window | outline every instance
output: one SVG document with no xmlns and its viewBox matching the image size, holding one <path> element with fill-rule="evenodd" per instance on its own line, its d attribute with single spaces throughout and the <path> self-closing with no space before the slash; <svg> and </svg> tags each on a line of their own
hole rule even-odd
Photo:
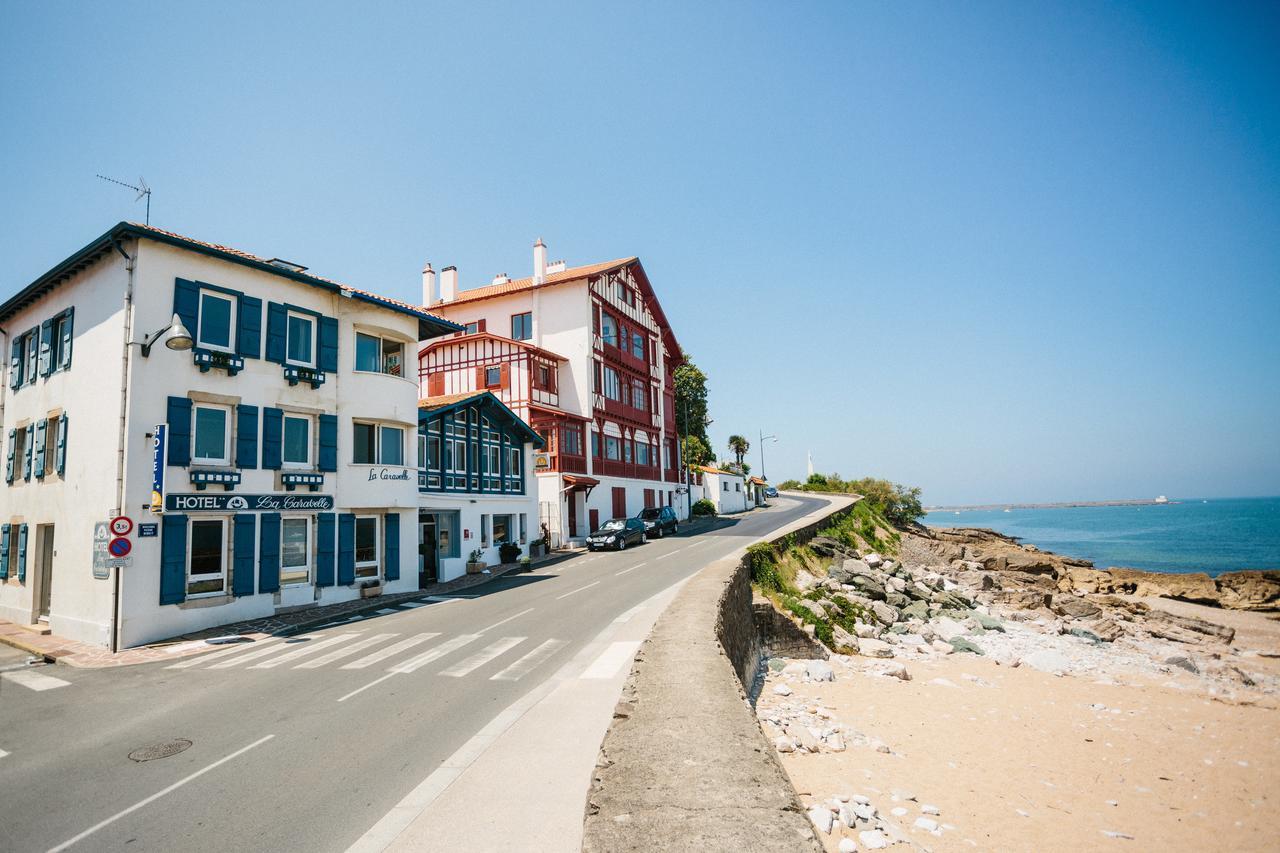
<svg viewBox="0 0 1280 853">
<path fill-rule="evenodd" d="M 539 364 L 536 369 L 535 376 L 535 388 L 539 390 L 549 391 L 554 393 L 556 389 L 555 378 L 556 380 L 556 371 L 552 366 L 544 364 Z"/>
<path fill-rule="evenodd" d="M 604 343 L 614 347 L 618 346 L 618 333 L 617 322 L 611 315 L 606 312 L 602 312 L 602 336 Z"/>
<path fill-rule="evenodd" d="M 479 325 L 478 321 L 474 321 L 465 324 L 463 333 L 467 335 L 476 334 L 479 330 Z"/>
<path fill-rule="evenodd" d="M 420 469 L 425 469 L 427 460 L 427 435 L 420 432 L 417 436 L 417 467 Z"/>
<path fill-rule="evenodd" d="M 283 419 L 283 439 L 282 460 L 285 465 L 305 467 L 311 464 L 311 452 L 310 427 L 311 421 L 310 417 L 286 414 Z"/>
<path fill-rule="evenodd" d="M 441 512 L 435 513 L 436 525 L 436 544 L 439 558 L 456 558 L 460 556 L 460 512 Z"/>
<path fill-rule="evenodd" d="M 519 544 L 525 544 L 527 539 L 527 514 L 522 512 L 519 516 Z"/>
<path fill-rule="evenodd" d="M 508 477 L 518 477 L 521 472 L 521 466 L 522 448 L 514 446 L 507 447 L 508 456 L 506 473 Z"/>
<path fill-rule="evenodd" d="M 645 357 L 645 350 L 644 337 L 640 332 L 632 332 L 632 354 L 637 358 L 643 360 Z"/>
<path fill-rule="evenodd" d="M 355 574 L 357 578 L 379 577 L 379 559 L 378 520 L 376 516 L 357 516 L 355 520 Z"/>
<path fill-rule="evenodd" d="M 605 436 L 605 458 L 612 460 L 621 460 L 621 439 L 611 436 Z"/>
<path fill-rule="evenodd" d="M 512 523 L 512 515 L 508 514 L 499 514 L 492 516 L 493 538 L 493 542 L 496 544 L 512 541 L 513 524 Z"/>
<path fill-rule="evenodd" d="M 377 430 L 376 425 L 356 422 L 353 425 L 353 464 L 377 464 Z"/>
<path fill-rule="evenodd" d="M 400 466 L 404 464 L 404 440 L 405 430 L 402 428 L 355 422 L 353 426 L 354 447 L 353 452 L 353 463 L 358 464 L 375 464 Z"/>
<path fill-rule="evenodd" d="M 192 596 L 224 592 L 226 576 L 226 521 L 222 519 L 201 519 L 191 521 L 188 558 L 187 594 Z"/>
<path fill-rule="evenodd" d="M 670 443 L 668 442 L 663 444 L 662 451 L 662 460 L 664 469 L 671 469 L 670 452 Z"/>
<path fill-rule="evenodd" d="M 51 371 L 55 372 L 68 366 L 67 362 L 70 337 L 68 330 L 72 321 L 69 310 L 55 318 L 53 324 L 50 361 Z"/>
<path fill-rule="evenodd" d="M 58 435 L 61 419 L 55 416 L 49 418 L 47 422 L 45 446 L 45 456 L 43 470 L 47 479 L 57 473 L 56 462 Z"/>
<path fill-rule="evenodd" d="M 648 392 L 644 382 L 640 380 L 633 380 L 632 384 L 631 403 L 634 408 L 643 411 L 647 410 L 648 396 Z"/>
<path fill-rule="evenodd" d="M 621 399 L 621 391 L 618 373 L 612 368 L 608 366 L 604 366 L 602 371 L 603 379 L 603 394 L 608 399 L 617 401 Z"/>
<path fill-rule="evenodd" d="M 598 432 L 592 431 L 590 435 L 592 456 L 598 458 L 600 455 L 600 435 Z"/>
<path fill-rule="evenodd" d="M 287 333 L 286 360 L 291 363 L 306 366 L 315 366 L 314 345 L 314 337 L 315 317 L 289 312 L 287 320 Z"/>
<path fill-rule="evenodd" d="M 379 428 L 380 437 L 379 464 L 399 466 L 404 464 L 404 432 L 402 428 L 383 426 Z"/>
<path fill-rule="evenodd" d="M 305 517 L 286 517 L 281 520 L 281 545 L 280 549 L 281 569 L 280 580 L 282 584 L 308 583 L 310 579 L 310 551 L 309 519 Z"/>
<path fill-rule="evenodd" d="M 501 385 L 501 366 L 492 366 L 485 368 L 484 374 L 486 387 L 496 387 Z"/>
<path fill-rule="evenodd" d="M 376 372 L 396 376 L 403 376 L 404 350 L 404 342 L 362 333 L 356 333 L 356 360 L 355 367 L 356 371 Z"/>
<path fill-rule="evenodd" d="M 582 455 L 581 430 L 577 427 L 564 427 L 562 433 L 562 449 L 564 453 L 575 455 Z"/>
<path fill-rule="evenodd" d="M 207 290 L 201 290 L 198 323 L 197 345 L 205 348 L 227 352 L 232 352 L 232 332 L 235 316 L 235 300 L 229 295 Z"/>
<path fill-rule="evenodd" d="M 512 339 L 521 341 L 532 339 L 532 316 L 531 311 L 519 314 L 513 315 L 511 319 L 512 323 Z"/>
<path fill-rule="evenodd" d="M 635 461 L 637 465 L 644 465 L 646 466 L 650 464 L 650 448 L 648 444 L 641 442 L 636 442 L 635 449 Z"/>
<path fill-rule="evenodd" d="M 22 474 L 22 469 L 27 452 L 26 443 L 27 428 L 24 426 L 18 426 L 14 434 L 13 455 L 14 464 L 15 480 Z M 29 477 L 25 477 L 22 479 L 29 479 Z M 29 472 L 30 468 L 25 469 Z"/>
<path fill-rule="evenodd" d="M 480 547 L 485 548 L 489 547 L 490 541 L 489 537 L 490 523 L 490 516 L 482 513 L 480 525 Z"/>
<path fill-rule="evenodd" d="M 26 384 L 34 384 L 37 378 L 38 371 L 39 329 L 32 329 L 26 336 L 26 364 L 23 379 Z"/>
<path fill-rule="evenodd" d="M 230 465 L 230 407 L 202 404 L 195 404 L 194 409 L 194 435 L 192 461 L 197 464 L 214 465 Z"/>
<path fill-rule="evenodd" d="M 723 491 L 728 491 L 728 483 L 727 481 L 722 484 L 723 486 Z"/>
</svg>

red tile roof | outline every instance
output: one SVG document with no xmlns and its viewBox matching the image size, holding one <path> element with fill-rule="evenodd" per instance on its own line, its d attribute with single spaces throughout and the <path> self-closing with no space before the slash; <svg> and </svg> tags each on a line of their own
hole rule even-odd
<svg viewBox="0 0 1280 853">
<path fill-rule="evenodd" d="M 566 283 L 621 268 L 637 261 L 636 256 L 591 265 L 569 268 L 561 272 L 549 274 L 542 284 L 535 285 L 532 277 L 510 280 L 504 283 L 475 288 L 459 292 L 454 300 L 447 302 L 440 301 L 433 303 L 431 307 L 436 308 L 446 305 L 453 305 L 482 300 L 524 291 Z"/>
<path fill-rule="evenodd" d="M 450 335 L 432 339 L 419 349 L 420 357 L 429 351 L 444 346 L 455 345 L 474 340 L 490 340 L 510 344 L 520 349 L 528 351 L 545 358 L 561 362 L 568 361 L 567 357 L 536 346 L 526 341 L 519 341 L 486 331 L 462 335 L 458 334 Z"/>
</svg>

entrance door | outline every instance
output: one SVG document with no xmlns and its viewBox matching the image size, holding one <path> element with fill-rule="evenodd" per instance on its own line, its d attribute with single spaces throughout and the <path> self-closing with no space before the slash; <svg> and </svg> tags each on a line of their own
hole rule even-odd
<svg viewBox="0 0 1280 853">
<path fill-rule="evenodd" d="M 39 564 L 37 568 L 39 585 L 38 602 L 38 619 L 47 622 L 50 614 L 54 547 L 54 525 L 39 525 L 37 531 L 40 535 L 41 542 L 38 554 Z"/>
<path fill-rule="evenodd" d="M 419 589 L 425 588 L 432 583 L 438 582 L 438 529 L 437 520 L 435 515 L 428 514 L 420 516 L 419 573 Z"/>
<path fill-rule="evenodd" d="M 652 489 L 644 489 L 643 495 L 644 497 L 644 508 L 654 507 L 655 503 L 655 491 Z"/>
<path fill-rule="evenodd" d="M 626 495 L 626 491 L 624 487 L 612 487 L 612 512 L 614 518 L 623 518 L 627 517 Z"/>
<path fill-rule="evenodd" d="M 577 537 L 578 517 L 578 512 L 577 508 L 578 500 L 578 491 L 573 491 L 568 494 L 567 502 L 568 504 L 568 529 L 570 538 Z"/>
<path fill-rule="evenodd" d="M 598 530 L 600 526 L 598 509 L 589 509 L 589 517 L 590 529 L 593 531 Z"/>
</svg>

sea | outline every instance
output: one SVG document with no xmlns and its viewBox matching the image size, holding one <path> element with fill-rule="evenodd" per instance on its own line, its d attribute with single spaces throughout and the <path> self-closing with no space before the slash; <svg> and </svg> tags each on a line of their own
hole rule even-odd
<svg viewBox="0 0 1280 853">
<path fill-rule="evenodd" d="M 1250 569 L 1280 569 L 1280 497 L 1215 499 L 1170 499 L 1170 503 L 1133 506 L 1071 507 L 998 510 L 933 510 L 922 520 L 926 525 L 938 527 L 982 527 L 1020 538 L 1024 542 L 1062 555 L 1092 560 L 1098 568 L 1125 567 L 1172 573 L 1205 572 L 1213 576 L 1226 571 Z"/>
</svg>

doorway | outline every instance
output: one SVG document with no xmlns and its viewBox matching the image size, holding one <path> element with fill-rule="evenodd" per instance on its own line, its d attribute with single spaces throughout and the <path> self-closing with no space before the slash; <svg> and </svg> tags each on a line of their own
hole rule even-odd
<svg viewBox="0 0 1280 853">
<path fill-rule="evenodd" d="M 439 533 L 437 519 L 434 514 L 421 514 L 420 519 L 419 560 L 419 588 L 423 589 L 432 584 L 436 583 L 438 579 L 438 537 Z"/>
<path fill-rule="evenodd" d="M 37 605 L 37 621 L 48 623 L 50 614 L 54 550 L 54 524 L 37 525 L 36 533 L 38 542 L 36 574 L 37 589 L 34 594 Z"/>
<path fill-rule="evenodd" d="M 568 512 L 568 533 L 570 538 L 576 538 L 578 535 L 578 491 L 569 491 L 567 496 Z"/>
</svg>

